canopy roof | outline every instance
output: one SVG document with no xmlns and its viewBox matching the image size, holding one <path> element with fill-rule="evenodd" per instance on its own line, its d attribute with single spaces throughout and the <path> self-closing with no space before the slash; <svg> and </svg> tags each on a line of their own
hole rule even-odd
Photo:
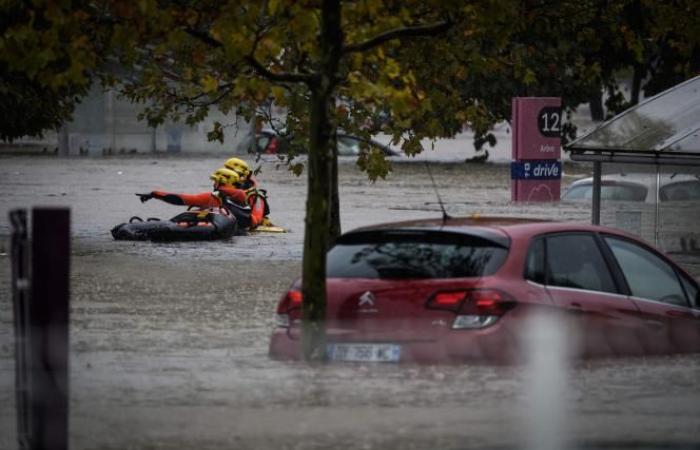
<svg viewBox="0 0 700 450">
<path fill-rule="evenodd" d="M 646 100 L 618 115 L 568 145 L 572 160 L 616 162 L 692 165 L 700 165 L 700 76 L 697 76 Z"/>
</svg>

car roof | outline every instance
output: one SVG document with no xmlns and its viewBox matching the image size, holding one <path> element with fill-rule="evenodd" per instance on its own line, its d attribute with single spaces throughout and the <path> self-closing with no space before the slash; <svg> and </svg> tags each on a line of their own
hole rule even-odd
<svg viewBox="0 0 700 450">
<path fill-rule="evenodd" d="M 339 129 L 335 134 L 339 137 L 353 139 L 384 150 L 387 154 L 387 156 L 400 156 L 401 151 L 391 146 L 378 141 L 372 138 L 365 138 L 354 134 L 350 134 Z M 274 129 L 267 127 L 265 127 L 256 132 L 259 134 L 272 135 L 288 139 L 290 136 L 286 134 L 286 129 L 283 128 L 279 129 Z"/>
<path fill-rule="evenodd" d="M 645 186 L 653 186 L 656 182 L 656 177 L 654 173 L 643 173 L 633 172 L 622 174 L 608 174 L 601 177 L 602 182 L 626 183 L 633 184 L 637 184 Z M 696 181 L 700 182 L 700 178 L 696 176 L 688 174 L 661 174 L 661 186 L 679 182 Z M 569 187 L 592 184 L 594 177 L 587 177 L 574 181 Z"/>
<path fill-rule="evenodd" d="M 349 234 L 362 232 L 400 230 L 404 231 L 417 230 L 424 230 L 457 233 L 476 236 L 491 240 L 500 243 L 507 242 L 512 238 L 527 238 L 537 235 L 556 232 L 569 232 L 584 231 L 593 232 L 600 231 L 639 239 L 622 231 L 601 226 L 592 225 L 587 223 L 569 222 L 557 222 L 545 219 L 513 217 L 483 216 L 476 214 L 470 216 L 449 218 L 445 220 L 438 218 L 424 219 L 384 223 L 358 228 L 347 233 Z"/>
</svg>

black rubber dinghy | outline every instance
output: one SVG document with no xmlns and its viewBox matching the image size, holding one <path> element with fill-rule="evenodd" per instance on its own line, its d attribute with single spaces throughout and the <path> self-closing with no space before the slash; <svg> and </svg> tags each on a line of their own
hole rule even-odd
<svg viewBox="0 0 700 450">
<path fill-rule="evenodd" d="M 132 217 L 128 223 L 119 224 L 112 229 L 111 233 L 115 240 L 148 240 L 162 242 L 187 241 L 202 241 L 226 239 L 236 234 L 238 230 L 237 222 L 235 216 L 209 211 L 186 211 L 168 220 L 150 218 L 145 221 L 138 217 Z"/>
</svg>

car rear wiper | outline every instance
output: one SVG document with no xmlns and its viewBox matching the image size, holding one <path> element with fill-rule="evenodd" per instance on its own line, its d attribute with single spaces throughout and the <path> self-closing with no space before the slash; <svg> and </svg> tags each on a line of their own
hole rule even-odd
<svg viewBox="0 0 700 450">
<path fill-rule="evenodd" d="M 385 267 L 377 268 L 376 270 L 380 278 L 385 279 L 400 279 L 423 278 L 421 279 L 429 278 L 433 278 L 433 275 L 423 270 L 416 268 L 409 268 L 404 266 L 402 267 Z"/>
</svg>

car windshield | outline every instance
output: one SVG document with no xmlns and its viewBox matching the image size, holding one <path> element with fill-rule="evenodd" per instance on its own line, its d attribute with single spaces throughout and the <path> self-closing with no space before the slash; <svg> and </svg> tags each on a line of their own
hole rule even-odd
<svg viewBox="0 0 700 450">
<path fill-rule="evenodd" d="M 327 276 L 334 278 L 372 278 L 377 279 L 418 278 L 422 279 L 476 277 L 493 274 L 505 260 L 508 250 L 500 245 L 480 237 L 454 233 L 430 232 L 384 232 L 345 236 L 329 251 L 327 259 Z"/>
<path fill-rule="evenodd" d="M 647 188 L 643 186 L 634 184 L 603 184 L 601 187 L 601 200 L 608 200 L 631 201 L 645 201 L 647 194 Z M 592 184 L 583 184 L 571 187 L 562 197 L 565 200 L 571 200 L 592 199 Z"/>
</svg>

